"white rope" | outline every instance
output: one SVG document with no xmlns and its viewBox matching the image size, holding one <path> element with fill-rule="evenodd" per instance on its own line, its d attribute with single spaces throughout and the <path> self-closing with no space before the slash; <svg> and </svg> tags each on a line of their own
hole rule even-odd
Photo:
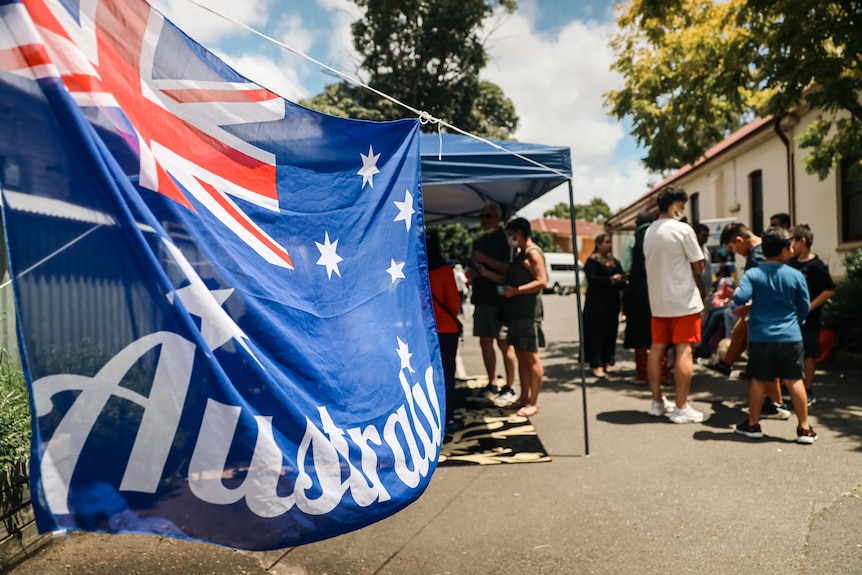
<svg viewBox="0 0 862 575">
<path fill-rule="evenodd" d="M 434 123 L 438 125 L 438 132 L 440 136 L 440 150 L 438 154 L 438 159 L 442 159 L 442 127 L 472 138 L 484 143 L 496 149 L 510 154 L 531 164 L 570 180 L 571 176 L 526 156 L 510 150 L 486 138 L 476 135 L 451 124 L 442 119 L 436 118 L 426 111 L 421 111 L 361 81 L 319 61 L 307 54 L 273 38 L 253 28 L 242 22 L 201 3 L 197 0 L 186 0 L 191 3 L 262 38 L 267 41 L 317 65 L 346 81 L 368 90 L 385 99 L 410 111 L 417 116 L 422 124 Z"/>
</svg>

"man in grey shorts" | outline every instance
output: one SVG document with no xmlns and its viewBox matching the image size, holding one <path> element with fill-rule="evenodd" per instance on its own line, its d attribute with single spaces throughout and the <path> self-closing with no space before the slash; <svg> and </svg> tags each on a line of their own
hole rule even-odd
<svg viewBox="0 0 862 575">
<path fill-rule="evenodd" d="M 479 276 L 477 269 L 480 265 L 504 276 L 508 271 L 511 259 L 511 249 L 506 235 L 501 226 L 502 214 L 499 204 L 487 202 L 480 208 L 480 224 L 485 233 L 474 241 L 471 266 L 465 270 L 472 283 L 472 296 L 471 300 L 474 305 L 473 322 L 473 335 L 479 339 L 483 360 L 489 380 L 483 394 L 498 405 L 505 406 L 515 401 L 516 395 L 513 389 L 515 365 L 515 351 L 506 341 L 506 334 L 501 307 L 502 301 L 498 293 L 499 284 L 488 278 Z M 505 373 L 505 386 L 497 386 L 497 360 L 494 341 L 502 353 Z"/>
</svg>

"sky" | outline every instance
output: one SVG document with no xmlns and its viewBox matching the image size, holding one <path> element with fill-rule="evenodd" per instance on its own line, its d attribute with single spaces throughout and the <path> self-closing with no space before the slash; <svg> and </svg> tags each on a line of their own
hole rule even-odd
<svg viewBox="0 0 862 575">
<path fill-rule="evenodd" d="M 515 137 L 519 141 L 571 147 L 575 203 L 587 203 L 592 197 L 601 197 L 616 212 L 647 192 L 649 181 L 656 181 L 641 164 L 642 151 L 627 133 L 627 125 L 607 115 L 603 93 L 622 86 L 622 78 L 609 70 L 614 57 L 608 41 L 615 28 L 613 8 L 617 0 L 518 0 L 518 12 L 497 17 L 486 28 L 489 63 L 480 76 L 499 85 L 513 102 L 520 121 Z M 293 101 L 313 96 L 338 78 L 321 67 L 199 7 L 188 0 L 150 0 L 153 5 L 190 36 L 248 78 Z M 348 0 L 195 0 L 331 67 L 355 77 L 360 59 L 352 48 L 350 24 L 362 15 L 357 6 Z M 561 186 L 521 210 L 520 215 L 532 220 L 561 202 L 568 202 L 568 186 Z"/>
</svg>

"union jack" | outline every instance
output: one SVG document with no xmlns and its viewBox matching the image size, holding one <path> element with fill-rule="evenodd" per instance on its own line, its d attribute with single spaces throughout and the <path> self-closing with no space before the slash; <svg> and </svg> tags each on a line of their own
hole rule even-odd
<svg viewBox="0 0 862 575">
<path fill-rule="evenodd" d="M 283 99 L 243 78 L 200 49 L 143 0 L 85 0 L 61 2 L 57 0 L 23 0 L 0 6 L 0 70 L 33 79 L 61 81 L 79 107 L 99 109 L 95 117 L 122 136 L 140 159 L 135 177 L 141 187 L 164 195 L 194 211 L 186 192 L 271 265 L 294 269 L 289 253 L 250 218 L 232 198 L 237 198 L 275 213 L 279 210 L 274 154 L 238 137 L 228 128 L 233 125 L 281 120 L 285 115 Z"/>
</svg>

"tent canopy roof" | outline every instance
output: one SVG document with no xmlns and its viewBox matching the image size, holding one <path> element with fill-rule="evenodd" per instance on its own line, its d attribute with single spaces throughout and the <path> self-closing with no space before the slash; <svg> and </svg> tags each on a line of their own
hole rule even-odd
<svg viewBox="0 0 862 575">
<path fill-rule="evenodd" d="M 468 136 L 449 134 L 421 134 L 420 147 L 425 220 L 426 224 L 461 222 L 476 223 L 481 205 L 488 200 L 501 204 L 505 219 L 537 198 L 568 180 L 571 172 L 570 148 L 511 141 L 491 141 L 506 149 L 499 149 Z M 550 171 L 513 155 L 509 150 L 557 171 Z"/>
</svg>

